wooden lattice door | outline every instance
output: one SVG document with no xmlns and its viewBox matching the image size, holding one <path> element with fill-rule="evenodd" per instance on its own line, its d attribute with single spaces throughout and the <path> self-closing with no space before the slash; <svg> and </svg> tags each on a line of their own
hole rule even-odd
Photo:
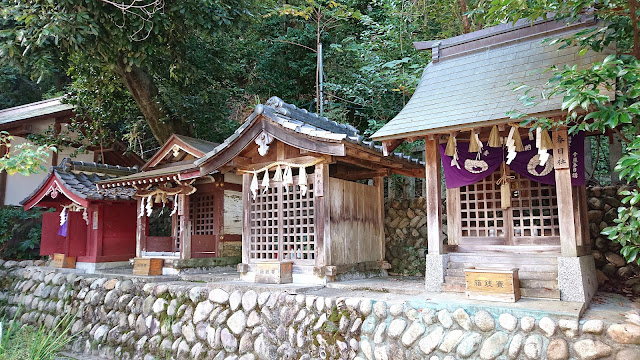
<svg viewBox="0 0 640 360">
<path fill-rule="evenodd" d="M 190 196 L 189 207 L 191 226 L 191 251 L 193 257 L 208 257 L 216 255 L 217 249 L 214 216 L 215 218 L 215 211 L 223 211 L 223 209 L 215 209 L 214 194 L 205 192 L 201 193 L 196 192 Z"/>
<path fill-rule="evenodd" d="M 309 183 L 307 192 L 304 196 L 297 185 L 288 186 L 283 188 L 280 183 L 273 183 L 266 190 L 261 186 L 255 199 L 249 194 L 250 211 L 249 236 L 249 246 L 248 253 L 250 262 L 254 263 L 262 261 L 289 260 L 298 265 L 314 265 L 316 258 L 315 205 L 313 183 Z M 294 185 L 298 178 L 294 177 Z"/>
<path fill-rule="evenodd" d="M 477 183 L 460 187 L 460 221 L 461 235 L 460 244 L 517 245 L 559 244 L 559 231 L 557 199 L 554 186 L 535 182 L 523 177 L 516 173 L 511 172 L 513 179 L 511 183 L 511 208 L 501 209 L 500 186 L 496 184 L 501 174 L 499 170 Z"/>
</svg>

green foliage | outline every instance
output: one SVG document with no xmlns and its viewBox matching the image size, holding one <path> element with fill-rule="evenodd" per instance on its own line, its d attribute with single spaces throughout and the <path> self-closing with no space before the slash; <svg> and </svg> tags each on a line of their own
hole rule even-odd
<svg viewBox="0 0 640 360">
<path fill-rule="evenodd" d="M 37 146 L 27 142 L 12 147 L 11 140 L 14 138 L 5 131 L 0 131 L 0 144 L 9 149 L 5 155 L 0 158 L 0 170 L 4 170 L 10 175 L 17 173 L 28 176 L 34 174 L 47 170 L 43 164 L 46 162 L 52 151 L 56 151 L 55 147 L 47 145 L 41 145 Z"/>
<path fill-rule="evenodd" d="M 25 359 L 34 360 L 52 360 L 76 337 L 70 332 L 75 315 L 67 312 L 50 330 L 43 325 L 39 329 L 29 325 L 21 326 L 18 321 L 14 318 L 2 332 L 2 338 L 0 342 L 0 359 L 5 360 L 21 360 Z M 3 321 L 1 325 L 7 325 Z"/>
<path fill-rule="evenodd" d="M 41 236 L 41 225 L 42 209 L 34 208 L 24 212 L 23 207 L 5 206 L 0 208 L 0 254 L 2 258 L 19 259 L 30 259 L 38 257 L 38 252 Z"/>
</svg>

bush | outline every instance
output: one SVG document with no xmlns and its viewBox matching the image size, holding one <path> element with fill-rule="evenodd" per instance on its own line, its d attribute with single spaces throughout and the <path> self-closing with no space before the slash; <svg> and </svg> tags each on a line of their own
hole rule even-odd
<svg viewBox="0 0 640 360">
<path fill-rule="evenodd" d="M 39 250 L 41 234 L 41 221 L 43 210 L 36 208 L 25 211 L 22 207 L 14 206 L 4 206 L 0 208 L 0 257 L 14 259 L 33 259 L 39 257 Z"/>
</svg>

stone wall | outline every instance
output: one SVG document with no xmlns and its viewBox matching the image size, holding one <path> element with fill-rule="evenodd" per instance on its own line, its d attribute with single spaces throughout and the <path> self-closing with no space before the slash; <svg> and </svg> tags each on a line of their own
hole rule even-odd
<svg viewBox="0 0 640 360">
<path fill-rule="evenodd" d="M 617 209 L 621 204 L 622 195 L 618 195 L 619 188 L 612 186 L 607 187 L 593 187 L 587 189 L 588 217 L 590 223 L 591 243 L 598 273 L 599 282 L 605 291 L 619 291 L 623 288 L 640 296 L 640 267 L 633 264 L 627 264 L 619 253 L 621 246 L 610 241 L 599 232 L 607 226 L 613 226 L 617 215 Z M 423 275 L 424 264 L 423 255 L 426 251 L 426 227 L 425 204 L 424 197 L 415 199 L 389 200 L 385 203 L 385 211 L 386 261 L 391 264 L 390 273 L 405 275 Z M 443 214 L 443 231 L 446 231 L 446 214 Z"/>
<path fill-rule="evenodd" d="M 65 272 L 49 268 L 31 266 L 33 262 L 0 262 L 3 308 L 7 317 L 19 312 L 18 317 L 23 323 L 44 324 L 51 328 L 65 313 L 76 314 L 71 330 L 79 335 L 72 345 L 72 351 L 112 359 L 221 359 L 228 360 L 315 359 L 400 360 L 419 359 L 444 360 L 465 359 L 601 359 L 628 360 L 640 358 L 640 317 L 635 312 L 622 324 L 611 324 L 601 320 L 582 321 L 551 318 L 517 317 L 507 313 L 492 313 L 475 310 L 430 308 L 406 302 L 388 302 L 367 298 L 343 298 L 264 291 L 254 287 L 220 289 L 215 283 L 148 283 L 143 279 L 116 279 Z"/>
</svg>

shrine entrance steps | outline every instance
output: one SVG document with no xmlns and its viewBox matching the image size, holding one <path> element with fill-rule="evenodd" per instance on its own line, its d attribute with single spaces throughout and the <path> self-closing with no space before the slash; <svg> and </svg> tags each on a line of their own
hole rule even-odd
<svg viewBox="0 0 640 360">
<path fill-rule="evenodd" d="M 479 246 L 469 245 L 449 246 L 449 260 L 444 283 L 442 287 L 442 292 L 465 292 L 465 268 L 483 268 L 507 270 L 518 267 L 521 293 L 521 297 L 534 298 L 560 299 L 560 293 L 558 289 L 557 258 L 560 254 L 560 246 L 524 246 L 486 245 Z"/>
</svg>

